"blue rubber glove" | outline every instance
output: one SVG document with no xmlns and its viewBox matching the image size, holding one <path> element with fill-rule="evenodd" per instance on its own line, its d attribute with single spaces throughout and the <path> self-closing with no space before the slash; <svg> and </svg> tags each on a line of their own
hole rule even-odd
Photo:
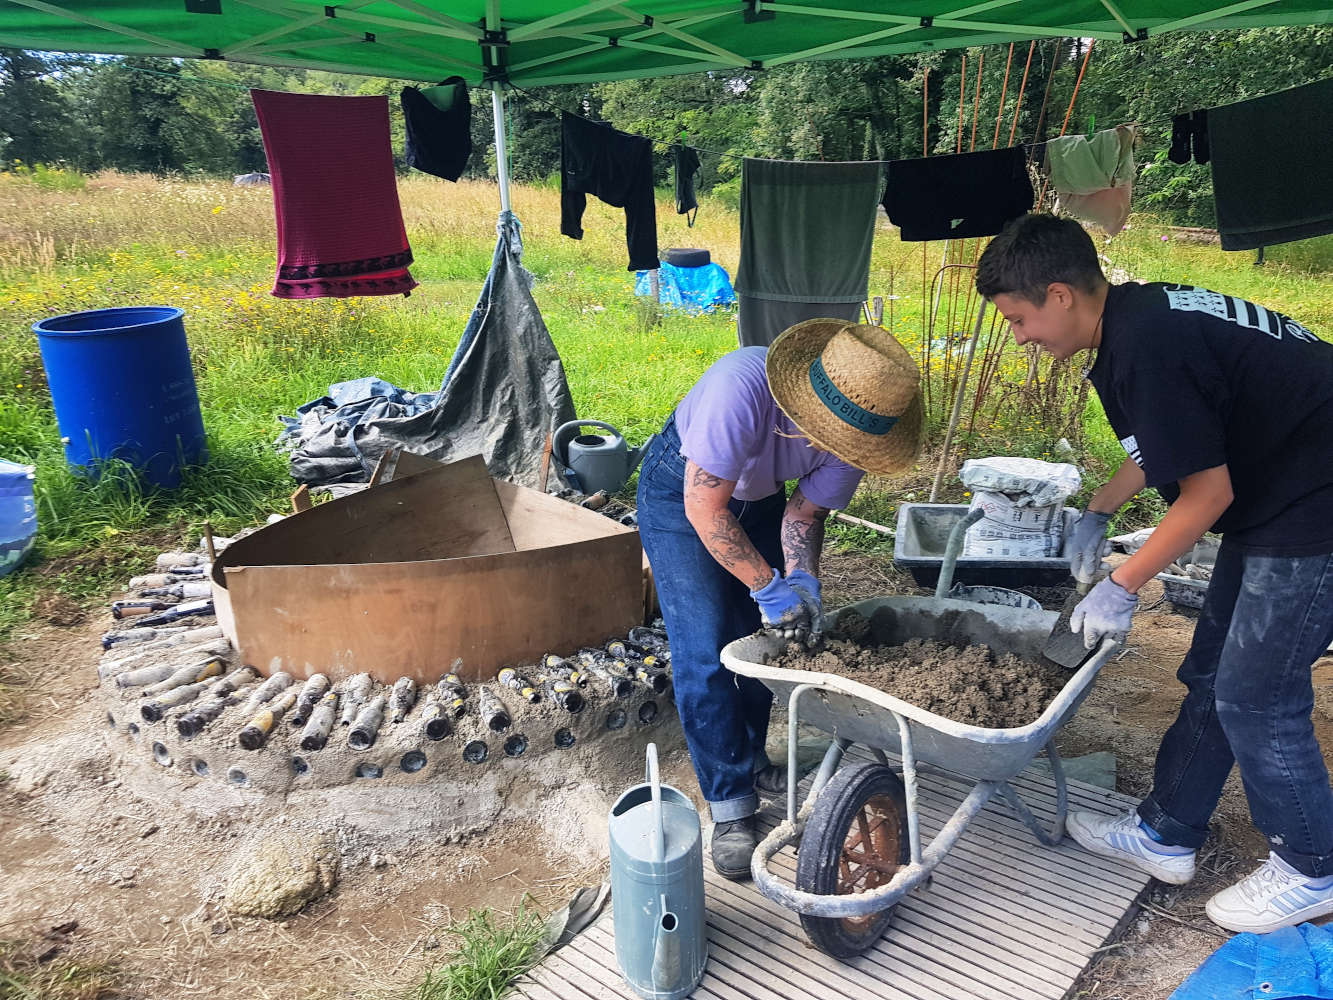
<svg viewBox="0 0 1333 1000">
<path fill-rule="evenodd" d="M 1129 593 L 1109 576 L 1095 586 L 1091 591 L 1076 607 L 1070 619 L 1070 630 L 1075 633 L 1083 632 L 1085 648 L 1092 650 L 1104 636 L 1109 636 L 1118 642 L 1123 642 L 1130 631 L 1132 615 L 1138 602 L 1138 597 Z"/>
<path fill-rule="evenodd" d="M 811 624 L 807 644 L 813 646 L 822 645 L 825 623 L 822 602 L 820 581 L 811 574 L 801 569 L 789 571 L 785 579 L 801 598 L 810 616 Z"/>
<path fill-rule="evenodd" d="M 1109 553 L 1109 544 L 1106 538 L 1107 529 L 1112 515 L 1087 509 L 1075 523 L 1072 529 L 1069 543 L 1071 575 L 1080 583 L 1090 584 L 1100 572 L 1102 557 Z"/>
<path fill-rule="evenodd" d="M 758 591 L 750 591 L 750 596 L 754 599 L 760 610 L 763 628 L 783 638 L 804 640 L 809 633 L 811 624 L 810 612 L 800 593 L 775 569 L 772 580 Z"/>
</svg>

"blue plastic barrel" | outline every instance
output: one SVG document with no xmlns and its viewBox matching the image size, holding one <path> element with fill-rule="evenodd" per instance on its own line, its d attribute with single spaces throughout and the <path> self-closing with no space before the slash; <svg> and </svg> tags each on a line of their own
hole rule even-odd
<svg viewBox="0 0 1333 1000">
<path fill-rule="evenodd" d="M 97 462 L 111 458 L 123 459 L 139 470 L 146 482 L 169 488 L 179 485 L 182 464 L 195 464 L 206 459 L 204 428 L 182 319 L 184 311 L 175 307 L 147 306 L 103 309 L 53 317 L 34 324 L 68 463 L 96 474 Z"/>
<path fill-rule="evenodd" d="M 0 459 L 0 578 L 17 568 L 34 545 L 37 526 L 34 493 L 33 467 L 14 463 Z"/>
</svg>

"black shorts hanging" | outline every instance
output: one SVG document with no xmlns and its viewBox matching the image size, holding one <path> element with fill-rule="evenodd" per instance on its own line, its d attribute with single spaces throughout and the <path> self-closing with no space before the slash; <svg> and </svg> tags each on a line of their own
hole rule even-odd
<svg viewBox="0 0 1333 1000">
<path fill-rule="evenodd" d="M 998 234 L 1007 222 L 1030 211 L 1035 201 L 1023 146 L 1002 149 L 889 162 L 887 169 L 887 181 L 882 203 L 891 222 L 899 228 L 902 241 L 922 241 L 991 236 Z"/>
<path fill-rule="evenodd" d="M 461 77 L 449 77 L 439 87 L 453 86 L 454 92 L 452 103 L 443 109 L 415 87 L 403 88 L 400 97 L 406 128 L 405 161 L 414 168 L 451 181 L 457 181 L 464 171 L 471 152 L 470 120 L 471 116 L 468 92 L 465 82 Z"/>
</svg>

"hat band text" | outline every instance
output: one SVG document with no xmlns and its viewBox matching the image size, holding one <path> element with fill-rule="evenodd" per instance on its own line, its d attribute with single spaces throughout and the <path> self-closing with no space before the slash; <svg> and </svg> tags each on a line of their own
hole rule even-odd
<svg viewBox="0 0 1333 1000">
<path fill-rule="evenodd" d="M 861 407 L 840 392 L 824 370 L 821 359 L 817 357 L 811 365 L 809 371 L 810 383 L 815 393 L 828 410 L 848 425 L 872 435 L 882 435 L 888 433 L 898 421 L 899 417 L 876 414 Z"/>
</svg>

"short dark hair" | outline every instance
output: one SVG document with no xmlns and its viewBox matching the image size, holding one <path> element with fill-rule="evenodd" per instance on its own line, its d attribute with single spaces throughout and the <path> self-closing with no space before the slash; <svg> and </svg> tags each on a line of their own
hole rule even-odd
<svg viewBox="0 0 1333 1000">
<path fill-rule="evenodd" d="M 1077 221 L 1048 214 L 1028 214 L 1012 221 L 990 243 L 980 258 L 976 275 L 976 286 L 979 293 L 988 300 L 998 294 L 1014 295 L 1026 299 L 1039 307 L 1045 303 L 1048 286 L 1053 282 L 1062 282 L 1087 293 L 1095 292 L 1105 281 L 1092 239 Z"/>
</svg>

